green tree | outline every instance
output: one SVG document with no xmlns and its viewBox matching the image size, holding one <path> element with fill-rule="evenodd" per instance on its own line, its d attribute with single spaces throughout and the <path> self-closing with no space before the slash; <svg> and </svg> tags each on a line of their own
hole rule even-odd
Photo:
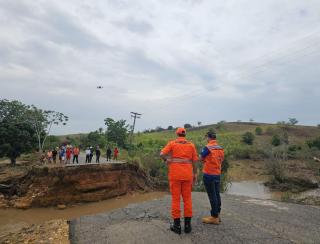
<svg viewBox="0 0 320 244">
<path fill-rule="evenodd" d="M 45 144 L 47 138 L 50 133 L 51 129 L 53 125 L 60 125 L 58 124 L 66 125 L 67 120 L 68 122 L 68 117 L 62 113 L 54 111 L 49 110 L 45 110 L 39 109 L 33 105 L 32 105 L 29 112 L 28 119 L 34 128 L 35 129 L 38 141 L 38 145 L 39 151 L 42 151 Z"/>
<path fill-rule="evenodd" d="M 171 126 L 168 126 L 167 130 L 173 130 L 174 129 L 173 126 L 169 125 Z"/>
<path fill-rule="evenodd" d="M 276 134 L 277 135 L 273 135 L 271 142 L 271 143 L 273 146 L 277 146 L 281 145 L 281 140 L 280 136 Z"/>
<path fill-rule="evenodd" d="M 188 123 L 187 123 L 183 125 L 185 126 L 184 127 L 185 129 L 192 128 L 192 125 Z"/>
<path fill-rule="evenodd" d="M 106 133 L 107 140 L 110 142 L 113 142 L 122 147 L 125 147 L 127 136 L 128 138 L 128 131 L 129 125 L 126 124 L 126 120 L 122 120 L 116 121 L 111 118 L 107 118 L 103 121 L 105 121 L 105 124 L 107 127 L 105 134 Z"/>
<path fill-rule="evenodd" d="M 29 106 L 17 101 L 0 100 L 0 157 L 7 157 L 11 160 L 11 164 L 15 165 L 17 156 L 18 157 L 23 153 L 31 151 L 35 146 L 36 140 L 35 131 L 31 124 L 27 121 L 27 116 L 29 112 Z"/>
<path fill-rule="evenodd" d="M 255 132 L 256 135 L 262 135 L 263 130 L 262 129 L 261 127 L 256 127 Z"/>
<path fill-rule="evenodd" d="M 242 137 L 242 142 L 243 142 L 249 145 L 252 145 L 254 140 L 254 134 L 250 132 L 247 132 L 243 134 Z"/>
<path fill-rule="evenodd" d="M 289 124 L 292 125 L 296 125 L 298 122 L 299 121 L 295 118 L 289 118 Z"/>
<path fill-rule="evenodd" d="M 95 132 L 90 132 L 87 137 L 88 141 L 87 139 L 87 144 L 89 145 L 96 146 L 98 145 L 103 148 L 105 147 L 107 142 L 106 141 L 105 135 L 100 133 L 100 131 L 93 131 Z"/>
</svg>

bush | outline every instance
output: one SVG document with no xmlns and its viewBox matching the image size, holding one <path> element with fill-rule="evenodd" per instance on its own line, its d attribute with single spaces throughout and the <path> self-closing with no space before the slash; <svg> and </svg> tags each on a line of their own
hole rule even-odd
<svg viewBox="0 0 320 244">
<path fill-rule="evenodd" d="M 273 135 L 271 142 L 271 143 L 273 146 L 277 146 L 281 145 L 281 141 L 280 136 L 276 134 L 277 135 Z"/>
<path fill-rule="evenodd" d="M 263 132 L 261 127 L 256 127 L 255 132 L 256 135 L 262 135 L 262 131 Z"/>
<path fill-rule="evenodd" d="M 254 140 L 254 136 L 253 133 L 249 132 L 247 132 L 243 134 L 242 137 L 242 142 L 243 142 L 249 145 L 252 145 Z"/>
<path fill-rule="evenodd" d="M 314 147 L 320 150 L 320 136 L 312 140 L 306 141 L 306 143 L 310 149 L 311 148 Z"/>
<path fill-rule="evenodd" d="M 230 155 L 234 156 L 233 157 L 233 158 L 238 159 L 248 159 L 250 158 L 250 154 L 251 152 L 250 148 L 243 146 L 239 146 L 234 148 L 233 148 L 231 152 L 230 150 Z"/>
</svg>

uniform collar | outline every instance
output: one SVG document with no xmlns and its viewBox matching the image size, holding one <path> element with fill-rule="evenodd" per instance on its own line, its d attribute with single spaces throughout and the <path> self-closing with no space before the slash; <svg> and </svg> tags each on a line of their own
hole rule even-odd
<svg viewBox="0 0 320 244">
<path fill-rule="evenodd" d="M 175 140 L 184 141 L 186 141 L 186 138 L 184 137 L 179 137 Z"/>
<path fill-rule="evenodd" d="M 217 145 L 217 140 L 215 139 L 213 139 L 209 141 L 208 144 L 212 144 Z"/>
</svg>

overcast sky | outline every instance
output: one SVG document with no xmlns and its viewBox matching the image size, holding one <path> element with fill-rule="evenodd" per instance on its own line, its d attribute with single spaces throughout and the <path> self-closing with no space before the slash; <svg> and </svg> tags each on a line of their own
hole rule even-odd
<svg viewBox="0 0 320 244">
<path fill-rule="evenodd" d="M 297 118 L 300 124 L 314 125 L 320 123 L 320 0 L 228 0 L 224 1 L 218 0 L 134 0 L 60 0 L 51 1 L 27 0 L 0 0 L 0 98 L 14 99 L 46 109 L 57 110 L 71 117 L 68 125 L 54 130 L 55 134 L 87 132 L 104 126 L 103 118 L 125 119 L 131 124 L 130 110 L 144 114 L 137 122 L 137 129 L 173 126 L 181 126 L 185 123 L 196 124 L 198 120 L 207 125 L 221 120 L 231 121 L 252 119 L 262 122 L 275 122 L 293 117 Z M 104 89 L 96 89 L 100 84 Z"/>
</svg>

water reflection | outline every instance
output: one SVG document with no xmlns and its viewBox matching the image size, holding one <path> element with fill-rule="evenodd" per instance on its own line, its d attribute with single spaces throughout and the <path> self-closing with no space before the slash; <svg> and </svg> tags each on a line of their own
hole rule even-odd
<svg viewBox="0 0 320 244">
<path fill-rule="evenodd" d="M 239 182 L 231 182 L 226 192 L 228 194 L 245 196 L 254 198 L 265 199 L 273 199 L 272 195 L 273 195 L 268 188 L 262 183 L 264 182 L 248 181 L 243 181 Z"/>
</svg>

